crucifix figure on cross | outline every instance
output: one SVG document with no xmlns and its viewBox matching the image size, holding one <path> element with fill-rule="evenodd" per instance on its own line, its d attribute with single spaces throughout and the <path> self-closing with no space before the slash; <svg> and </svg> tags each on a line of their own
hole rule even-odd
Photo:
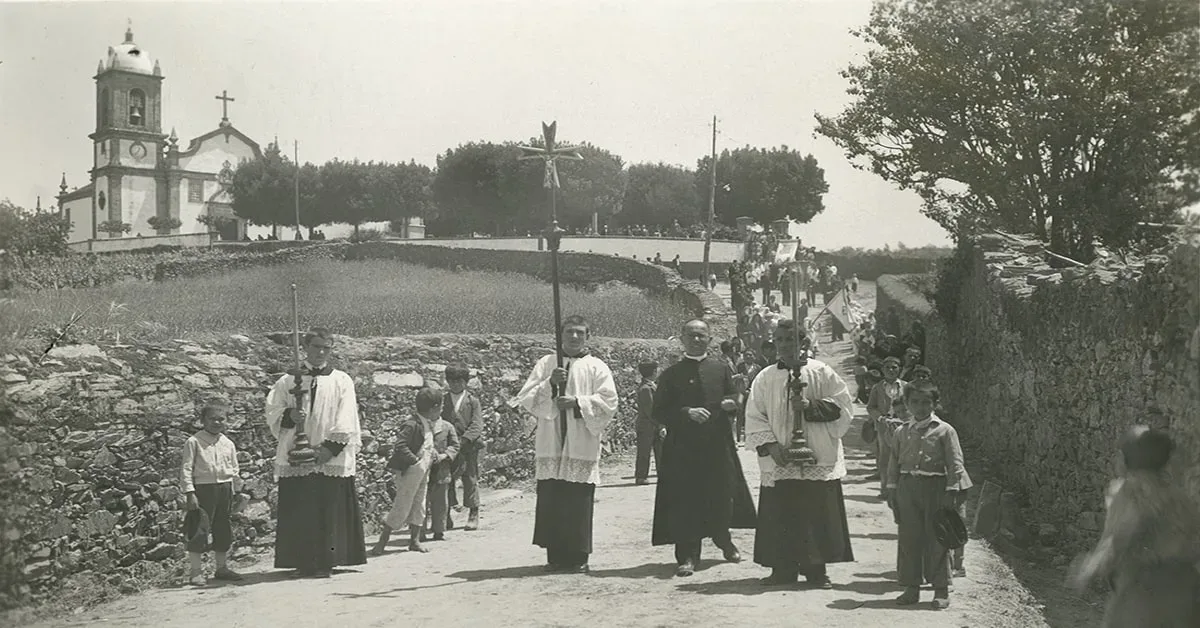
<svg viewBox="0 0 1200 628">
<path fill-rule="evenodd" d="M 222 104 L 223 110 L 222 121 L 222 125 L 229 125 L 228 114 L 228 102 L 235 102 L 235 99 L 227 96 L 227 91 L 223 90 L 221 95 L 214 98 L 223 101 Z"/>
</svg>

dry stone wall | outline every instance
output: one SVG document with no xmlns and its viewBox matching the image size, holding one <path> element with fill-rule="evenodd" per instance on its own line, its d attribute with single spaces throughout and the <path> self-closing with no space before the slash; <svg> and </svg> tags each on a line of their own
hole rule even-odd
<svg viewBox="0 0 1200 628">
<path fill-rule="evenodd" d="M 228 433 L 238 448 L 243 482 L 234 504 L 235 554 L 273 545 L 275 489 L 272 473 L 273 441 L 261 418 L 267 391 L 292 361 L 288 333 L 252 338 L 241 335 L 214 337 L 203 342 L 179 340 L 158 345 L 71 345 L 56 347 L 45 355 L 21 354 L 0 355 L 0 379 L 6 387 L 0 403 L 0 462 L 9 505 L 0 514 L 0 580 L 7 581 L 0 598 L 5 603 L 53 592 L 66 577 L 101 577 L 132 591 L 146 564 L 182 558 L 182 498 L 179 488 L 179 450 L 187 436 L 196 431 L 197 403 L 211 395 L 228 398 L 235 408 Z M 518 391 L 535 360 L 551 351 L 553 336 L 430 335 L 399 338 L 337 339 L 334 362 L 355 379 L 363 426 L 368 432 L 359 461 L 359 496 L 368 530 L 372 532 L 390 503 L 385 458 L 398 418 L 412 411 L 415 392 L 423 385 L 441 383 L 447 365 L 462 361 L 472 369 L 471 389 L 481 398 L 491 444 L 482 461 L 485 484 L 496 486 L 529 477 L 532 471 L 531 426 L 521 415 L 492 410 Z M 672 362 L 674 348 L 665 341 L 596 340 L 593 352 L 612 366 L 623 404 L 606 440 L 612 449 L 622 449 L 634 443 L 636 365 L 644 359 Z"/>
<path fill-rule="evenodd" d="M 1033 524 L 1015 525 L 1017 542 L 1049 544 L 1074 549 L 1093 542 L 1103 523 L 1104 486 L 1117 473 L 1115 443 L 1121 431 L 1138 422 L 1170 430 L 1179 444 L 1170 469 L 1175 479 L 1200 496 L 1200 251 L 1194 243 L 1181 245 L 1169 255 L 1121 262 L 1110 254 L 1085 268 L 1053 268 L 1045 262 L 1039 242 L 997 236 L 984 238 L 959 260 L 948 301 L 936 309 L 896 278 L 883 277 L 878 284 L 878 312 L 896 305 L 903 325 L 921 319 L 927 330 L 927 361 L 944 393 L 943 405 L 965 441 L 977 447 L 992 464 L 993 479 L 1019 495 Z M 942 310 L 953 317 L 943 321 Z"/>
</svg>

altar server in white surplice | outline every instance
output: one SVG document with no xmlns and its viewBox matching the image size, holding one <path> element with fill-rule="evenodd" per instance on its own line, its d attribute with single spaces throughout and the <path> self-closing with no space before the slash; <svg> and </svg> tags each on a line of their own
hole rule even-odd
<svg viewBox="0 0 1200 628">
<path fill-rule="evenodd" d="M 537 418 L 535 441 L 537 500 L 533 543 L 547 550 L 547 571 L 586 572 L 592 547 L 592 525 L 595 487 L 599 482 L 599 463 L 602 434 L 618 409 L 618 397 L 611 371 L 603 361 L 588 353 L 589 323 L 581 316 L 571 316 L 564 319 L 562 331 L 563 367 L 558 368 L 555 354 L 544 356 L 536 364 L 519 394 L 509 404 L 521 406 Z"/>
</svg>

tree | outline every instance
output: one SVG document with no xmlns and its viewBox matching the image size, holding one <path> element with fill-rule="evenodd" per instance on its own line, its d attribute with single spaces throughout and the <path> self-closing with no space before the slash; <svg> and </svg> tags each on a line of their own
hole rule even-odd
<svg viewBox="0 0 1200 628">
<path fill-rule="evenodd" d="M 425 217 L 430 213 L 431 203 L 431 186 L 433 179 L 433 173 L 429 167 L 410 161 L 409 163 L 379 164 L 371 170 L 369 181 L 372 201 L 376 206 L 373 212 L 380 220 L 398 221 L 414 216 Z"/>
<path fill-rule="evenodd" d="M 817 115 L 819 132 L 835 141 L 857 165 L 922 196 L 925 214 L 959 237 L 990 227 L 1038 235 L 1055 251 L 1086 263 L 1093 258 L 1096 239 L 1120 250 L 1130 244 L 1137 221 L 1171 221 L 1179 207 L 1200 198 L 1200 89 L 1200 58 L 1196 24 L 1200 11 L 1194 2 L 1171 0 L 1109 3 L 1092 0 L 884 0 L 875 4 L 868 26 L 853 35 L 873 46 L 864 63 L 842 71 L 856 100 L 834 118 Z"/>
<path fill-rule="evenodd" d="M 118 220 L 109 220 L 101 222 L 97 226 L 97 231 L 105 233 L 115 237 L 128 233 L 132 230 L 132 225 Z"/>
<path fill-rule="evenodd" d="M 319 181 L 318 204 L 322 207 L 328 222 L 335 222 L 353 225 L 356 237 L 362 223 L 381 219 L 380 204 L 373 199 L 370 183 L 376 172 L 381 166 L 373 163 L 363 164 L 357 161 L 349 162 L 334 159 L 321 166 L 319 170 Z"/>
<path fill-rule="evenodd" d="M 590 226 L 593 214 L 597 214 L 599 223 L 603 223 L 621 210 L 627 184 L 627 179 L 622 158 L 608 151 L 585 142 L 580 147 L 579 153 L 584 159 L 580 161 L 561 161 L 557 165 L 561 187 L 558 202 L 558 219 L 564 227 L 583 228 Z M 537 165 L 543 184 L 541 208 L 543 212 L 528 217 L 532 225 L 544 227 L 549 218 L 548 195 L 544 187 L 544 163 L 532 160 L 520 163 Z M 568 141 L 562 145 L 571 145 Z"/>
<path fill-rule="evenodd" d="M 8 198 L 0 201 L 0 248 L 18 256 L 41 255 L 64 255 L 68 252 L 67 241 L 71 226 L 70 222 L 54 213 L 46 212 L 32 212 L 14 204 Z"/>
<path fill-rule="evenodd" d="M 263 157 L 241 162 L 235 171 L 230 189 L 233 199 L 232 208 L 236 215 L 256 225 L 273 226 L 295 224 L 294 189 L 295 165 L 280 154 L 273 146 Z"/>
<path fill-rule="evenodd" d="M 701 199 L 697 191 L 694 172 L 685 168 L 660 163 L 656 164 L 631 164 L 627 173 L 628 182 L 620 219 L 623 224 L 668 227 L 677 222 L 684 227 L 704 221 L 705 209 L 702 214 Z"/>
<path fill-rule="evenodd" d="M 544 185 L 545 165 L 541 160 L 519 161 L 521 154 L 516 142 L 503 143 L 480 142 L 462 145 L 439 156 L 431 190 L 435 208 L 428 225 L 432 234 L 459 234 L 482 232 L 497 234 L 541 231 L 547 226 L 549 215 L 549 195 Z M 605 219 L 619 211 L 626 190 L 622 158 L 585 142 L 579 150 L 585 161 L 563 161 L 558 164 L 560 183 L 557 208 L 560 225 L 566 228 L 579 228 L 590 224 L 593 212 Z M 527 144 L 540 146 L 541 138 L 533 138 Z"/>
<path fill-rule="evenodd" d="M 432 195 L 437 210 L 428 223 L 431 232 L 441 235 L 454 235 L 481 232 L 501 233 L 504 225 L 509 224 L 516 209 L 511 205 L 516 199 L 503 197 L 502 190 L 515 188 L 511 178 L 515 172 L 515 164 L 521 153 L 514 147 L 489 142 L 477 143 L 473 142 L 448 150 L 437 158 L 437 167 L 432 186 Z"/>
<path fill-rule="evenodd" d="M 829 190 L 822 171 L 813 155 L 803 155 L 785 145 L 779 148 L 761 149 L 748 147 L 722 152 L 717 161 L 717 189 L 715 199 L 715 211 L 718 222 L 731 226 L 735 224 L 737 216 L 748 216 L 761 225 L 783 218 L 805 223 L 824 210 L 823 195 Z M 695 188 L 706 204 L 709 195 L 711 156 L 698 160 L 695 176 Z"/>
<path fill-rule="evenodd" d="M 148 224 L 157 231 L 159 235 L 166 235 L 172 230 L 180 227 L 182 223 L 178 218 L 168 216 L 166 217 L 155 215 L 148 219 Z"/>
</svg>

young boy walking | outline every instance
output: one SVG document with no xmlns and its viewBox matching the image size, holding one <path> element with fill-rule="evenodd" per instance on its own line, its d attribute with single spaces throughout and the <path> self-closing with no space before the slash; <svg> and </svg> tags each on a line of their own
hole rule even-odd
<svg viewBox="0 0 1200 628">
<path fill-rule="evenodd" d="M 420 540 L 424 522 L 430 470 L 434 460 L 434 440 L 432 429 L 441 400 L 441 394 L 430 388 L 422 388 L 415 397 L 416 413 L 407 418 L 399 427 L 393 451 L 386 467 L 393 472 L 396 492 L 392 508 L 386 517 L 379 540 L 370 553 L 375 557 L 384 553 L 392 531 L 400 529 L 407 525 L 410 533 L 409 550 L 423 553 L 429 551 L 422 545 Z"/>
<path fill-rule="evenodd" d="M 1107 497 L 1107 514 L 1101 538 L 1096 548 L 1073 566 L 1069 583 L 1083 591 L 1096 578 L 1107 578 L 1113 590 L 1106 607 L 1103 628 L 1180 628 L 1200 626 L 1200 512 L 1195 496 L 1171 481 L 1164 471 L 1175 444 L 1166 432 L 1136 425 L 1124 435 L 1119 443 L 1126 473 L 1110 484 Z"/>
<path fill-rule="evenodd" d="M 443 396 L 441 417 L 453 425 L 461 444 L 453 464 L 451 480 L 448 485 L 448 503 L 456 511 L 463 507 L 468 508 L 468 519 L 465 529 L 470 532 L 479 528 L 479 457 L 486 448 L 482 407 L 478 398 L 467 390 L 471 371 L 463 364 L 456 364 L 446 368 L 445 377 L 449 391 Z M 460 505 L 455 486 L 461 477 L 462 485 L 462 500 Z M 446 529 L 454 529 L 452 515 L 448 513 Z"/>
<path fill-rule="evenodd" d="M 240 581 L 242 577 L 227 566 L 227 555 L 232 543 L 232 531 L 230 519 L 235 481 L 240 482 L 236 446 L 224 433 L 230 408 L 227 402 L 220 400 L 206 402 L 201 410 L 202 429 L 187 439 L 182 450 L 181 487 L 186 497 L 187 514 L 184 523 L 190 562 L 189 584 L 202 587 L 207 583 L 202 571 L 202 554 L 210 548 L 214 551 L 216 564 L 215 580 Z M 209 531 L 212 536 L 212 544 L 207 543 Z"/>
<path fill-rule="evenodd" d="M 867 403 L 867 408 L 869 420 L 875 421 L 877 432 L 882 426 L 879 422 L 881 416 L 895 415 L 892 407 L 894 402 L 901 397 L 906 382 L 898 378 L 901 368 L 899 358 L 889 357 L 882 361 L 882 370 L 883 380 L 873 385 Z M 877 462 L 877 473 L 870 475 L 868 479 L 880 478 L 880 487 L 884 487 L 885 475 L 889 462 L 890 451 L 882 446 L 882 441 L 877 440 L 874 446 Z M 905 418 L 902 414 L 899 418 Z"/>
<path fill-rule="evenodd" d="M 648 361 L 640 364 L 638 368 L 642 378 L 637 394 L 636 447 L 635 474 L 635 483 L 641 486 L 648 483 L 651 456 L 653 456 L 656 472 L 658 471 L 663 439 L 665 435 L 666 426 L 660 426 L 653 416 L 653 410 L 657 386 L 655 380 L 658 369 L 658 362 Z"/>
<path fill-rule="evenodd" d="M 956 430 L 932 413 L 940 395 L 933 382 L 923 381 L 905 385 L 904 400 L 911 417 L 895 434 L 896 451 L 889 464 L 885 489 L 889 506 L 894 511 L 898 526 L 898 575 L 905 592 L 895 600 L 900 605 L 911 605 L 919 602 L 919 588 L 926 580 L 933 584 L 934 590 L 933 608 L 941 610 L 949 607 L 949 588 L 951 584 L 950 551 L 939 544 L 934 531 L 935 513 L 944 508 L 957 511 L 972 483 L 965 469 L 963 455 Z"/>
<path fill-rule="evenodd" d="M 452 467 L 459 451 L 460 443 L 455 426 L 439 416 L 432 425 L 433 445 L 434 449 L 428 487 L 426 532 L 432 529 L 432 541 L 443 541 L 448 517 L 448 503 L 447 498 L 452 476 Z"/>
</svg>

